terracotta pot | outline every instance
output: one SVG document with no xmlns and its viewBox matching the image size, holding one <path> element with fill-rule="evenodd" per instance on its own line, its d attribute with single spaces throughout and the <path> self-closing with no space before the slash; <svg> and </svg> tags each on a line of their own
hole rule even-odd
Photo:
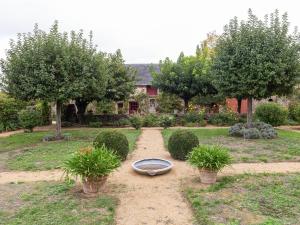
<svg viewBox="0 0 300 225">
<path fill-rule="evenodd" d="M 109 176 L 101 176 L 103 177 L 93 178 L 83 178 L 83 182 L 82 180 L 83 186 L 83 192 L 86 194 L 98 193 L 100 188 L 104 185 L 108 177 Z"/>
<path fill-rule="evenodd" d="M 217 176 L 217 172 L 215 171 L 213 171 L 206 169 L 199 168 L 201 183 L 208 184 L 212 184 L 216 182 Z"/>
</svg>

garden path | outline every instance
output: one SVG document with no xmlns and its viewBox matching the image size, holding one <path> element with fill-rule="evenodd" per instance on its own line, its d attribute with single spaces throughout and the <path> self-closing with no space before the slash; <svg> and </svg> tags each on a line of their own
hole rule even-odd
<svg viewBox="0 0 300 225">
<path fill-rule="evenodd" d="M 149 225 L 154 224 L 160 225 L 164 224 L 175 225 L 179 225 L 192 224 L 192 213 L 181 192 L 181 186 L 182 182 L 189 182 L 185 179 L 193 179 L 198 176 L 197 170 L 190 167 L 187 163 L 171 159 L 169 153 L 165 150 L 162 136 L 159 128 L 144 128 L 138 141 L 136 149 L 122 165 L 120 169 L 112 174 L 109 178 L 108 183 L 108 187 L 113 186 L 119 186 L 125 188 L 120 188 L 117 194 L 120 201 L 117 211 L 116 222 L 120 225 L 141 225 L 145 224 Z M 282 162 L 280 163 L 244 163 L 236 164 L 225 168 L 220 175 L 228 175 L 241 174 L 245 172 L 254 173 L 300 172 L 300 162 Z M 153 177 L 143 176 L 139 175 L 132 171 L 131 166 L 131 162 L 148 157 L 153 157 L 164 158 L 170 160 L 174 163 L 174 167 L 171 172 L 165 175 Z M 20 171 L 0 172 L 0 183 L 37 181 L 42 180 L 61 180 L 63 174 L 61 170 L 53 170 L 49 171 L 44 171 L 30 172 Z"/>
</svg>

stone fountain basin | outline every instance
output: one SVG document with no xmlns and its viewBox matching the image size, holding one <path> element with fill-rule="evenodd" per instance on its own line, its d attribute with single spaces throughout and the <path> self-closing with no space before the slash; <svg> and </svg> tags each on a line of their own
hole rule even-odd
<svg viewBox="0 0 300 225">
<path fill-rule="evenodd" d="M 169 172 L 172 169 L 173 165 L 170 161 L 162 159 L 156 158 L 147 158 L 149 159 L 144 159 L 133 162 L 132 165 L 133 170 L 140 174 L 148 175 L 152 176 L 159 175 Z"/>
</svg>

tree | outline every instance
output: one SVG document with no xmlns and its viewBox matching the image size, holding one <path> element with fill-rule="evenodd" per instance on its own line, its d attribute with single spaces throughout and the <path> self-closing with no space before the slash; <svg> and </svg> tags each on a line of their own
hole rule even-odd
<svg viewBox="0 0 300 225">
<path fill-rule="evenodd" d="M 162 92 L 163 93 L 159 93 L 157 100 L 158 105 L 157 107 L 157 111 L 161 113 L 174 113 L 174 109 L 175 110 L 181 111 L 183 109 L 182 104 L 182 100 L 177 96 L 173 94 L 170 94 Z"/>
<path fill-rule="evenodd" d="M 288 24 L 287 14 L 284 14 L 281 19 L 277 10 L 269 16 L 265 16 L 265 21 L 259 19 L 249 10 L 248 20 L 239 22 L 237 18 L 232 19 L 229 24 L 224 28 L 224 32 L 217 41 L 216 54 L 214 61 L 213 69 L 215 77 L 215 83 L 218 89 L 228 97 L 247 98 L 248 104 L 247 122 L 249 126 L 252 121 L 252 99 L 258 100 L 276 95 L 280 96 L 289 94 L 292 91 L 296 81 L 296 77 L 300 75 L 299 66 L 299 37 L 298 33 L 288 34 Z"/>
<path fill-rule="evenodd" d="M 112 101 L 123 101 L 129 98 L 130 95 L 134 93 L 135 89 L 135 85 L 136 75 L 135 71 L 131 68 L 126 66 L 120 50 L 117 50 L 116 53 L 105 56 L 106 64 L 106 68 L 102 68 L 107 70 L 108 77 L 106 89 L 103 89 L 102 85 L 95 85 L 95 82 L 93 80 L 89 80 L 90 84 L 88 85 L 86 90 L 81 97 L 76 99 L 76 105 L 78 109 L 77 113 L 81 124 L 88 104 L 93 101 L 105 101 L 103 102 Z"/>
<path fill-rule="evenodd" d="M 26 100 L 37 99 L 52 102 L 56 102 L 56 139 L 62 138 L 61 131 L 61 110 L 63 102 L 80 97 L 90 88 L 90 80 L 94 80 L 93 86 L 100 85 L 105 91 L 106 83 L 106 75 L 103 64 L 103 55 L 97 52 L 96 48 L 93 44 L 91 34 L 89 40 L 84 38 L 82 31 L 75 33 L 73 30 L 69 35 L 66 33 L 60 33 L 58 27 L 58 22 L 56 21 L 48 33 L 40 30 L 36 24 L 33 33 L 23 34 L 19 34 L 17 41 L 11 41 L 6 60 L 1 60 L 1 67 L 4 75 L 3 82 L 6 90 L 15 97 Z M 100 90 L 98 86 L 96 90 Z"/>
<path fill-rule="evenodd" d="M 162 91 L 167 93 L 174 94 L 178 96 L 183 99 L 185 108 L 185 113 L 188 109 L 188 106 L 190 99 L 198 95 L 205 96 L 209 94 L 216 93 L 216 90 L 212 84 L 210 77 L 210 71 L 211 61 L 210 55 L 205 53 L 205 49 L 197 47 L 197 52 L 196 56 L 185 56 L 181 53 L 177 61 L 178 62 L 174 62 L 167 57 L 164 61 L 160 61 L 160 72 L 152 71 L 153 81 L 153 85 L 160 89 Z"/>
</svg>

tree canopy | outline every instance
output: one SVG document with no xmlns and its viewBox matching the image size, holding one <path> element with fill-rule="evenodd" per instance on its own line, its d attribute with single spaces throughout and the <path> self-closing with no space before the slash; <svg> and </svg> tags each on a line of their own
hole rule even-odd
<svg viewBox="0 0 300 225">
<path fill-rule="evenodd" d="M 213 85 L 211 81 L 211 68 L 212 58 L 206 43 L 204 43 L 201 48 L 197 47 L 196 56 L 185 56 L 181 53 L 176 63 L 168 58 L 160 62 L 160 72 L 152 71 L 153 79 L 153 85 L 160 89 L 162 91 L 167 93 L 174 94 L 178 96 L 184 100 L 185 106 L 185 111 L 187 111 L 190 99 L 196 96 L 204 96 L 218 92 Z"/>
<path fill-rule="evenodd" d="M 217 42 L 213 68 L 213 72 L 216 86 L 226 96 L 240 98 L 248 98 L 248 123 L 251 123 L 252 115 L 252 99 L 261 99 L 276 95 L 282 96 L 291 93 L 296 82 L 296 77 L 300 75 L 299 58 L 299 36 L 297 32 L 290 35 L 288 31 L 289 26 L 287 14 L 286 13 L 281 18 L 277 10 L 269 16 L 267 14 L 264 20 L 261 20 L 257 17 L 249 10 L 247 21 L 239 21 L 236 17 L 224 28 L 224 32 L 219 38 Z"/>
<path fill-rule="evenodd" d="M 23 34 L 19 34 L 17 41 L 10 41 L 10 48 L 7 52 L 7 56 L 5 60 L 1 60 L 1 67 L 4 75 L 3 82 L 5 90 L 11 95 L 24 100 L 38 99 L 56 102 L 57 116 L 57 137 L 61 138 L 61 107 L 63 102 L 71 99 L 82 98 L 88 91 L 97 97 L 104 96 L 107 82 L 108 71 L 106 61 L 103 53 L 99 53 L 92 41 L 92 34 L 88 39 L 84 39 L 82 30 L 77 33 L 73 31 L 69 34 L 65 32 L 61 33 L 58 28 L 58 22 L 55 22 L 48 33 L 39 29 L 37 24 L 32 33 Z"/>
</svg>

